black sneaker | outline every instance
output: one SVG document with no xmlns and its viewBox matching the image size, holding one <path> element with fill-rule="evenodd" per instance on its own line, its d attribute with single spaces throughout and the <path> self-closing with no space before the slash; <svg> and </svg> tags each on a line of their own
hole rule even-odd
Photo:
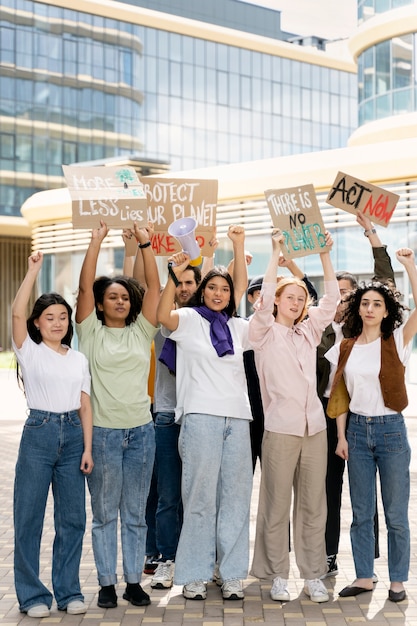
<svg viewBox="0 0 417 626">
<path fill-rule="evenodd" d="M 99 591 L 99 595 L 97 605 L 102 608 L 117 608 L 117 596 L 114 585 L 110 585 L 101 587 Z"/>
<path fill-rule="evenodd" d="M 142 606 L 149 605 L 151 602 L 149 595 L 144 591 L 139 583 L 127 583 L 126 590 L 124 594 L 123 593 L 123 598 L 131 603 L 136 606 Z"/>
<path fill-rule="evenodd" d="M 335 576 L 339 573 L 338 569 L 337 560 L 337 555 L 330 555 L 328 556 L 327 557 L 327 572 L 322 576 L 319 578 L 322 580 L 327 579 L 325 578 Z"/>
<path fill-rule="evenodd" d="M 158 566 L 160 562 L 159 559 L 159 555 L 147 555 L 146 558 L 143 571 L 144 574 L 154 574 L 154 573 Z"/>
</svg>

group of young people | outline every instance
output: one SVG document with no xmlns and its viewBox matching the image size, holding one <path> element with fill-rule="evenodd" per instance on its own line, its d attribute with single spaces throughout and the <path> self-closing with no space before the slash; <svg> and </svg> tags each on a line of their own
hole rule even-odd
<svg viewBox="0 0 417 626">
<path fill-rule="evenodd" d="M 125 599 L 137 606 L 150 604 L 150 598 L 140 585 L 146 550 L 146 507 L 156 455 L 158 567 L 151 584 L 155 588 L 181 584 L 185 599 L 205 600 L 208 580 L 216 580 L 226 601 L 244 598 L 243 581 L 249 572 L 249 528 L 253 470 L 250 426 L 252 414 L 244 355 L 253 349 L 263 408 L 262 469 L 252 575 L 271 581 L 271 599 L 283 602 L 291 600 L 288 588 L 291 502 L 293 498 L 292 542 L 305 593 L 316 603 L 330 600 L 323 579 L 335 570 L 336 547 L 329 548 L 326 524 L 334 502 L 325 479 L 335 455 L 348 463 L 353 518 L 351 536 L 357 579 L 339 593 L 342 597 L 372 591 L 375 550 L 376 470 L 379 474 L 388 533 L 389 599 L 395 602 L 405 599 L 410 553 L 408 516 L 410 450 L 402 411 L 407 403 L 404 372 L 417 326 L 416 310 L 403 317 L 404 308 L 388 277 L 346 290 L 343 296 L 331 260 L 332 237 L 326 232 L 326 248 L 320 255 L 324 279 L 324 295 L 312 305 L 306 281 L 294 276 L 277 280 L 277 271 L 282 264 L 282 234 L 273 231 L 271 257 L 250 319 L 237 316 L 237 307 L 248 286 L 243 227 L 232 225 L 227 233 L 233 244 L 233 270 L 215 266 L 200 275 L 183 251 L 169 259 L 167 283 L 162 291 L 150 239 L 152 231 L 134 224 L 130 232 L 139 245 L 130 276 L 96 277 L 97 259 L 108 228 L 103 221 L 93 232 L 81 271 L 75 318 L 80 352 L 70 349 L 73 330 L 71 308 L 59 294 L 42 294 L 26 320 L 26 309 L 43 261 L 41 251 L 30 256 L 27 273 L 12 306 L 13 346 L 27 397 L 29 416 L 24 426 L 16 468 L 14 507 L 15 541 L 15 584 L 20 610 L 35 618 L 49 616 L 54 594 L 58 609 L 79 615 L 87 610 L 80 587 L 79 570 L 85 524 L 85 476 L 88 484 L 92 510 L 92 542 L 99 583 L 98 606 L 116 608 L 118 521 L 120 517 Z M 53 485 L 55 534 L 52 569 L 53 595 L 39 578 L 40 543 L 49 485 Z M 417 272 L 413 251 L 404 247 L 395 254 L 407 272 L 414 301 L 417 297 Z M 155 401 L 155 423 L 151 416 L 148 382 L 153 341 L 158 359 Z M 316 357 L 329 363 L 324 394 L 318 395 Z M 336 339 L 328 351 L 317 351 L 330 325 Z M 330 440 L 327 420 L 337 427 Z M 336 495 L 341 491 L 340 470 Z M 370 240 L 375 230 L 366 227 Z"/>
</svg>

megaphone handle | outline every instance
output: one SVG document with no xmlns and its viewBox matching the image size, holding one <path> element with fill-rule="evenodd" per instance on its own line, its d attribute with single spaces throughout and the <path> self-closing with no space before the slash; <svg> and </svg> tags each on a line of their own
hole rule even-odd
<svg viewBox="0 0 417 626">
<path fill-rule="evenodd" d="M 179 285 L 180 284 L 176 275 L 172 268 L 173 268 L 174 263 L 171 261 L 169 262 L 168 263 L 168 272 L 170 276 L 174 283 L 175 287 L 178 287 Z"/>
</svg>

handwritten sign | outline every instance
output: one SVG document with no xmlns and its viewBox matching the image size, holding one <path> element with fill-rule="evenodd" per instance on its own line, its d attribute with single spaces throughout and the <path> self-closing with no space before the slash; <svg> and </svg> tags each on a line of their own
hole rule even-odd
<svg viewBox="0 0 417 626">
<path fill-rule="evenodd" d="M 213 249 L 208 245 L 215 232 L 218 185 L 218 180 L 196 179 L 177 179 L 146 177 L 141 177 L 147 204 L 148 219 L 154 223 L 154 235 L 152 239 L 152 245 L 155 255 L 168 256 L 181 250 L 179 242 L 172 236 L 168 234 L 168 228 L 171 223 L 183 217 L 193 217 L 197 222 L 196 239 L 202 250 L 202 256 L 213 257 Z"/>
<path fill-rule="evenodd" d="M 74 228 L 97 228 L 101 219 L 110 227 L 129 228 L 134 220 L 146 224 L 147 220 L 147 205 L 142 183 L 139 180 L 134 168 L 126 166 L 111 167 L 103 166 L 90 167 L 72 166 L 62 166 L 72 202 L 72 223 Z"/>
<path fill-rule="evenodd" d="M 325 229 L 315 193 L 314 187 L 310 184 L 298 187 L 276 190 L 268 190 L 264 192 L 274 226 L 282 231 L 284 237 L 283 254 L 286 259 L 295 258 L 323 252 L 329 249 L 325 244 Z"/>
<path fill-rule="evenodd" d="M 359 210 L 373 222 L 382 226 L 387 227 L 391 218 L 400 196 L 376 186 L 353 177 L 342 172 L 338 172 L 337 176 L 329 193 L 326 202 L 334 207 L 342 209 L 355 215 Z"/>
</svg>

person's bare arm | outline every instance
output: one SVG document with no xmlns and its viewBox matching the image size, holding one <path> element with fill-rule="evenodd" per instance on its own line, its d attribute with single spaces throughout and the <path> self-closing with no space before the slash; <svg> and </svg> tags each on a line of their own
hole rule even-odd
<svg viewBox="0 0 417 626">
<path fill-rule="evenodd" d="M 80 323 L 89 316 L 95 307 L 93 288 L 97 266 L 97 262 L 102 242 L 108 233 L 108 226 L 102 221 L 100 221 L 100 227 L 92 230 L 91 240 L 84 259 L 80 275 L 79 286 L 76 308 L 76 322 Z"/>
<path fill-rule="evenodd" d="M 21 348 L 24 341 L 27 335 L 27 307 L 35 284 L 43 262 L 43 252 L 36 252 L 28 258 L 28 270 L 19 288 L 12 304 L 12 334 L 14 342 L 17 348 Z"/>
</svg>

